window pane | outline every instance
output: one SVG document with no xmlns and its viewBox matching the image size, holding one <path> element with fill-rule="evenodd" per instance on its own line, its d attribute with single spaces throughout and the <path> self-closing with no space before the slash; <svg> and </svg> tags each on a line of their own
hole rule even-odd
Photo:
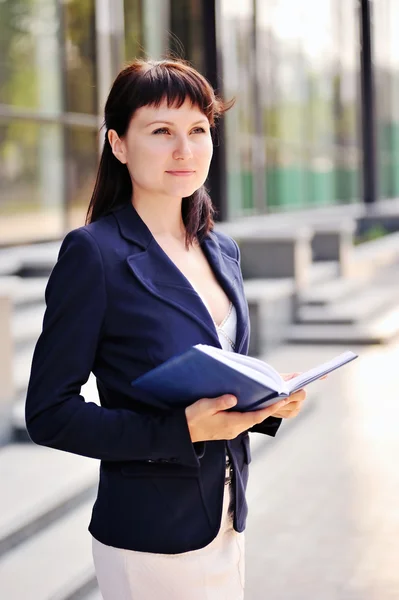
<svg viewBox="0 0 399 600">
<path fill-rule="evenodd" d="M 61 81 L 59 39 L 59 22 L 56 0 L 37 0 L 30 2 L 23 0 L 1 0 L 0 5 L 0 103 L 43 111 L 58 112 L 61 108 Z"/>
<path fill-rule="evenodd" d="M 293 3 L 289 0 L 281 0 L 277 3 L 268 0 L 265 2 L 259 1 L 257 15 L 258 51 L 262 58 L 264 73 L 260 80 L 260 99 L 262 108 L 264 144 L 266 151 L 266 201 L 269 210 L 301 206 L 306 202 L 307 192 L 306 169 L 306 109 L 308 90 L 304 60 L 299 31 L 303 20 L 300 3 Z"/>
<path fill-rule="evenodd" d="M 252 37 L 252 2 L 248 0 L 233 3 L 229 0 L 221 0 L 221 21 L 220 25 L 221 33 L 223 68 L 223 95 L 226 100 L 236 97 L 236 105 L 225 114 L 225 140 L 227 167 L 227 193 L 229 213 L 229 217 L 253 212 L 254 203 L 253 194 L 253 160 L 254 128 L 252 70 L 253 72 Z"/>
<path fill-rule="evenodd" d="M 84 224 L 86 214 L 94 186 L 98 162 L 98 149 L 99 145 L 97 132 L 86 128 L 74 127 L 68 127 L 66 134 L 67 155 L 66 166 L 67 172 L 68 206 L 68 228 L 71 229 L 79 227 Z"/>
<path fill-rule="evenodd" d="M 316 205 L 333 203 L 335 199 L 334 161 L 335 157 L 334 148 L 335 135 L 334 130 L 333 77 L 336 60 L 334 32 L 333 27 L 333 8 L 331 0 L 324 0 L 317 2 L 313 0 L 308 0 L 302 3 L 302 11 L 301 42 L 306 68 L 306 78 L 308 94 L 307 98 L 306 133 L 306 149 L 309 157 L 307 175 L 307 203 Z"/>
<path fill-rule="evenodd" d="M 97 114 L 96 87 L 96 41 L 95 18 L 95 0 L 64 0 L 65 48 L 66 74 L 66 111 L 90 114 Z"/>
<path fill-rule="evenodd" d="M 132 60 L 136 57 L 144 56 L 144 45 L 142 19 L 143 21 L 142 12 L 142 0 L 124 0 L 125 39 L 125 56 L 128 61 Z"/>
<path fill-rule="evenodd" d="M 200 0 L 170 0 L 171 18 L 171 30 L 172 34 L 169 39 L 169 47 L 175 54 L 190 61 L 196 69 L 203 73 L 205 68 L 203 30 L 203 23 L 202 4 Z"/>
<path fill-rule="evenodd" d="M 399 192 L 399 43 L 396 29 L 399 17 L 399 6 L 396 1 L 388 0 L 376 0 L 373 4 L 373 20 L 375 24 L 374 42 L 376 73 L 375 81 L 377 118 L 377 141 L 379 181 L 379 193 L 381 197 L 386 198 L 398 196 Z"/>
<path fill-rule="evenodd" d="M 358 58 L 359 50 L 355 3 L 339 0 L 304 0 L 297 4 L 289 0 L 258 0 L 257 13 L 258 51 L 264 62 L 263 75 L 260 79 L 260 91 L 263 114 L 266 155 L 266 198 L 269 209 L 285 209 L 304 206 L 356 201 L 359 197 L 360 167 L 358 129 L 359 71 Z"/>
<path fill-rule="evenodd" d="M 61 128 L 56 125 L 41 125 L 34 122 L 16 121 L 0 122 L 0 179 L 2 184 L 0 188 L 0 244 L 14 243 L 60 237 L 62 233 L 63 219 L 62 203 L 63 199 L 62 142 Z"/>
<path fill-rule="evenodd" d="M 125 50 L 126 60 L 130 61 L 137 57 L 147 56 L 153 59 L 158 59 L 162 58 L 167 50 L 170 12 L 169 0 L 124 0 L 124 7 L 125 29 Z"/>
</svg>

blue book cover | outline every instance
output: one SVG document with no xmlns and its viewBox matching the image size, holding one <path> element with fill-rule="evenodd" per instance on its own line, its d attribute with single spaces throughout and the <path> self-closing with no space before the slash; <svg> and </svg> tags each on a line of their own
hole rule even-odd
<svg viewBox="0 0 399 600">
<path fill-rule="evenodd" d="M 211 346 L 197 345 L 185 352 L 172 358 L 130 383 L 139 399 L 155 407 L 166 409 L 186 407 L 202 398 L 213 398 L 226 394 L 231 394 L 237 397 L 237 405 L 231 410 L 249 411 L 265 407 L 285 397 L 356 358 L 357 355 L 349 351 L 288 381 L 284 381 L 275 369 L 261 360 L 246 356 L 225 351 Z"/>
</svg>

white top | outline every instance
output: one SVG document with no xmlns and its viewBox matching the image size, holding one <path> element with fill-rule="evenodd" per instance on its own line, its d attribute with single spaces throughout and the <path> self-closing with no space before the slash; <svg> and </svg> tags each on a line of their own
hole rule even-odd
<svg viewBox="0 0 399 600">
<path fill-rule="evenodd" d="M 237 317 L 236 310 L 232 302 L 230 302 L 229 311 L 219 326 L 213 321 L 218 335 L 221 346 L 225 350 L 234 352 L 236 339 L 237 321 Z M 204 297 L 199 293 L 197 289 L 193 286 L 211 316 L 212 320 L 213 320 L 210 309 L 208 304 Z"/>
</svg>

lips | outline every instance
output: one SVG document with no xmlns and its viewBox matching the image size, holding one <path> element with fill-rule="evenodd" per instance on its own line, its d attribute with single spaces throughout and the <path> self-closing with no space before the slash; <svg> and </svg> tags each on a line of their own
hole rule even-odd
<svg viewBox="0 0 399 600">
<path fill-rule="evenodd" d="M 181 171 L 175 170 L 177 171 L 167 171 L 165 172 L 172 175 L 181 176 L 189 176 L 195 173 L 195 171 L 191 170 Z"/>
</svg>

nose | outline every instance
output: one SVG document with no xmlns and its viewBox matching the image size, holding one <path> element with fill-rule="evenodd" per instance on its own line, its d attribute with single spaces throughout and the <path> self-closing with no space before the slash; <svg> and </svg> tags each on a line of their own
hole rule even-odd
<svg viewBox="0 0 399 600">
<path fill-rule="evenodd" d="M 181 137 L 176 141 L 176 145 L 173 153 L 173 157 L 175 160 L 184 159 L 186 160 L 192 157 L 193 155 L 189 141 L 186 137 Z"/>
</svg>

